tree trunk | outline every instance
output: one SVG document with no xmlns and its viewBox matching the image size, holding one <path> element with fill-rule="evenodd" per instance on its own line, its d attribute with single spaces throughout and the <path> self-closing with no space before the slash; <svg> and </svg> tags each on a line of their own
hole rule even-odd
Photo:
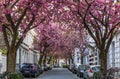
<svg viewBox="0 0 120 79">
<path fill-rule="evenodd" d="M 40 66 L 42 66 L 42 62 L 44 55 L 40 55 L 39 62 L 38 62 Z"/>
<path fill-rule="evenodd" d="M 7 62 L 6 60 L 7 64 L 7 72 L 15 72 L 16 62 L 16 52 L 13 48 L 13 50 L 9 50 L 7 53 Z"/>
<path fill-rule="evenodd" d="M 59 61 L 59 59 L 57 59 L 57 63 L 59 67 L 60 66 Z"/>
<path fill-rule="evenodd" d="M 75 63 L 74 62 L 74 59 L 72 57 L 71 59 L 71 64 Z"/>
<path fill-rule="evenodd" d="M 81 64 L 83 64 L 83 56 L 81 56 Z"/>
<path fill-rule="evenodd" d="M 66 59 L 66 62 L 65 62 L 67 66 L 67 57 Z"/>
<path fill-rule="evenodd" d="M 71 64 L 71 60 L 70 57 L 68 61 L 69 65 Z"/>
<path fill-rule="evenodd" d="M 49 65 L 52 59 L 52 56 L 51 55 L 48 61 L 48 63 Z"/>
<path fill-rule="evenodd" d="M 47 57 L 45 53 L 44 58 L 43 62 L 45 68 L 46 65 L 46 59 Z"/>
<path fill-rule="evenodd" d="M 52 62 L 53 66 L 55 65 L 55 61 L 53 59 L 53 64 Z"/>
<path fill-rule="evenodd" d="M 101 72 L 104 73 L 106 72 L 107 68 L 107 53 L 106 53 L 102 51 L 100 51 L 100 56 L 99 54 L 101 68 Z"/>
</svg>

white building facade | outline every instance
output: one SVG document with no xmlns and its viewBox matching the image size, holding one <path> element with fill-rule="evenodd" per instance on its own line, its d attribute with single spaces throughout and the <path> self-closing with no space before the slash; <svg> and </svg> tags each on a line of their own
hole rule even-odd
<svg viewBox="0 0 120 79">
<path fill-rule="evenodd" d="M 112 67 L 120 67 L 120 31 L 118 31 L 118 32 L 114 37 L 110 46 L 107 59 L 107 67 L 108 69 Z M 89 65 L 100 65 L 99 58 L 99 51 L 96 47 L 95 51 L 94 49 L 90 49 L 89 54 Z M 95 46 L 93 45 L 95 45 L 93 40 L 91 39 L 89 39 L 90 43 L 94 43 L 90 45 L 94 46 L 93 47 Z"/>
<path fill-rule="evenodd" d="M 79 48 L 75 48 L 74 57 L 74 63 L 72 63 L 78 67 L 80 64 L 81 66 L 81 58 L 80 49 Z"/>
<path fill-rule="evenodd" d="M 86 65 L 92 65 L 90 66 L 95 65 L 99 65 L 99 51 L 98 50 L 94 50 L 90 48 L 86 48 L 86 49 L 85 53 L 84 51 L 85 55 L 83 55 L 83 64 Z M 82 64 L 81 61 L 81 56 L 82 58 L 79 48 L 75 48 L 74 57 L 74 63 L 73 64 L 77 66 L 81 65 Z"/>
<path fill-rule="evenodd" d="M 34 43 L 35 32 L 32 30 L 28 32 L 23 42 L 19 48 L 17 52 L 17 59 L 16 63 L 20 65 L 23 63 L 38 63 L 39 57 L 39 53 L 38 53 L 35 51 L 34 50 L 33 41 Z"/>
<path fill-rule="evenodd" d="M 89 65 L 100 65 L 99 58 L 99 51 L 96 49 L 92 50 L 92 48 L 89 53 Z"/>
<path fill-rule="evenodd" d="M 120 67 L 120 30 L 115 36 L 111 44 L 108 55 L 108 68 L 113 67 Z"/>
<path fill-rule="evenodd" d="M 20 67 L 22 64 L 23 63 L 38 63 L 39 58 L 39 54 L 36 50 L 35 52 L 33 44 L 35 32 L 33 31 L 29 31 L 26 36 L 23 42 L 17 51 L 16 63 L 17 64 L 15 65 Z M 1 73 L 5 72 L 6 70 L 6 59 L 7 59 L 6 55 L 0 55 L 0 62 L 2 62 L 2 66 L 0 72 Z"/>
<path fill-rule="evenodd" d="M 84 57 L 84 64 L 92 66 L 93 65 L 99 65 L 100 64 L 99 61 L 99 51 L 96 46 L 94 41 L 90 35 L 88 35 L 88 39 L 89 38 L 88 40 L 89 44 L 87 50 L 85 51 L 86 55 Z"/>
</svg>

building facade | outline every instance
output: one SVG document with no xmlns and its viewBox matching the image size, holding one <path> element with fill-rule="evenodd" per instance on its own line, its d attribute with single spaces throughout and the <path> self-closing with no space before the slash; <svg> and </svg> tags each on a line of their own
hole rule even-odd
<svg viewBox="0 0 120 79">
<path fill-rule="evenodd" d="M 120 31 L 115 35 L 110 47 L 108 55 L 108 68 L 113 67 L 120 67 Z"/>
<path fill-rule="evenodd" d="M 90 48 L 86 48 L 85 52 L 84 50 L 85 55 L 83 57 L 83 64 L 86 65 L 91 65 L 89 66 L 96 65 L 100 65 L 99 60 L 99 51 L 97 49 L 93 49 L 89 47 Z M 81 61 L 81 56 L 82 58 L 79 48 L 75 48 L 74 57 L 74 63 L 72 64 L 76 64 L 74 65 L 78 66 L 82 64 Z"/>
<path fill-rule="evenodd" d="M 39 53 L 38 52 L 34 50 L 33 41 L 34 43 L 35 32 L 32 30 L 28 32 L 23 42 L 19 48 L 17 52 L 17 59 L 16 63 L 20 65 L 21 67 L 22 63 L 38 63 L 39 57 Z"/>
<path fill-rule="evenodd" d="M 3 48 L 5 48 L 5 44 L 4 39 L 2 32 L 0 32 L 0 49 Z"/>
<path fill-rule="evenodd" d="M 17 69 L 19 65 L 19 67 L 20 67 L 22 63 L 37 63 L 39 58 L 39 53 L 38 52 L 34 50 L 33 42 L 34 40 L 35 34 L 36 33 L 32 30 L 28 32 L 24 40 L 21 45 L 18 49 L 17 51 L 16 64 Z M 7 58 L 6 55 L 1 55 L 0 53 L 0 62 L 2 62 L 2 66 L 0 72 L 1 73 L 5 72 L 6 70 L 6 62 Z M 1 40 L 0 44 L 0 48 L 5 48 L 5 45 L 4 40 L 1 32 L 0 34 L 0 40 Z"/>
<path fill-rule="evenodd" d="M 78 67 L 80 64 L 81 66 L 81 58 L 80 49 L 79 48 L 75 48 L 74 55 L 74 63 L 72 63 Z"/>
<path fill-rule="evenodd" d="M 100 64 L 99 61 L 99 51 L 97 49 L 93 50 L 91 48 L 91 51 L 89 53 L 89 65 L 99 65 Z"/>
</svg>

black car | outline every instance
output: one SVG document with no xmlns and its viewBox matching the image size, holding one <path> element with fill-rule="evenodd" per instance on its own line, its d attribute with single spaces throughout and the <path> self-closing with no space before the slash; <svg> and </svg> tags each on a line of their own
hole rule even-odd
<svg viewBox="0 0 120 79">
<path fill-rule="evenodd" d="M 20 71 L 24 76 L 29 75 L 27 76 L 32 76 L 36 77 L 42 72 L 41 69 L 38 64 L 32 63 L 23 63 L 21 68 Z"/>
</svg>

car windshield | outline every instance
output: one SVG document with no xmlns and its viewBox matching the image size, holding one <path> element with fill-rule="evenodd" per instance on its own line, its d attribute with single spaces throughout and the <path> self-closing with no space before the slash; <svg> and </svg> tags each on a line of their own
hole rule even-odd
<svg viewBox="0 0 120 79">
<path fill-rule="evenodd" d="M 30 65 L 23 65 L 22 68 L 32 68 L 34 66 L 32 65 L 28 64 Z"/>
<path fill-rule="evenodd" d="M 90 67 L 91 66 L 83 65 L 79 67 L 81 70 L 88 70 Z"/>
<path fill-rule="evenodd" d="M 90 68 L 90 66 L 86 65 L 85 68 L 87 70 L 91 69 Z"/>
<path fill-rule="evenodd" d="M 92 67 L 92 70 L 97 71 L 101 70 L 100 69 L 99 67 Z"/>
<path fill-rule="evenodd" d="M 84 70 L 86 68 L 83 66 L 78 67 L 81 69 L 79 70 Z"/>
</svg>

